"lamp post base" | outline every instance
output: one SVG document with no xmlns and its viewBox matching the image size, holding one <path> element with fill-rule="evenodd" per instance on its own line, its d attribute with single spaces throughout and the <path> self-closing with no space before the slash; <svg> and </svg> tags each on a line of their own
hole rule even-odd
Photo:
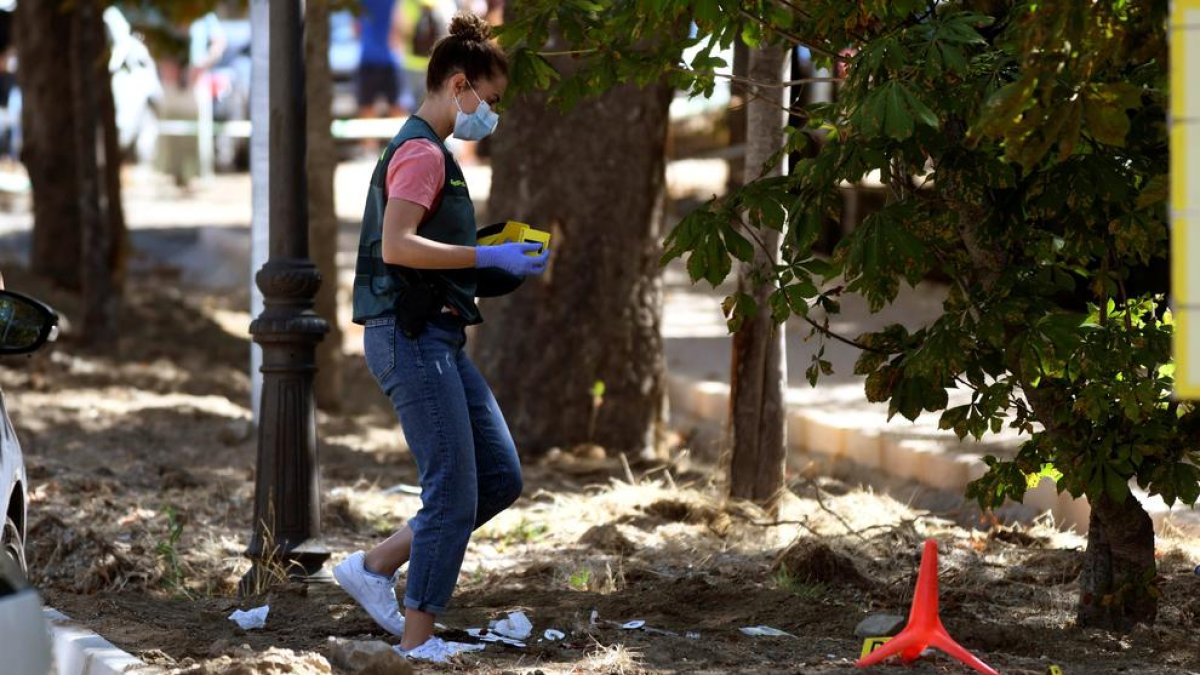
<svg viewBox="0 0 1200 675">
<path fill-rule="evenodd" d="M 279 558 L 273 559 L 252 558 L 252 566 L 240 580 L 238 586 L 238 596 L 243 598 L 262 595 L 273 587 L 290 582 L 298 582 L 306 584 L 333 584 L 334 579 L 330 571 L 324 566 L 329 557 L 328 552 L 321 550 L 304 551 L 296 550 Z"/>
</svg>

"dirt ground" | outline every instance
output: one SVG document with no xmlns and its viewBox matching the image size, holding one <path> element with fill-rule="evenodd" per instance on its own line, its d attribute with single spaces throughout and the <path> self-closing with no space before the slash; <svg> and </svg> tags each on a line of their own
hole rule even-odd
<svg viewBox="0 0 1200 675">
<path fill-rule="evenodd" d="M 492 673 L 851 673 L 861 645 L 853 627 L 870 613 L 907 614 L 923 539 L 939 541 L 942 614 L 951 635 L 1003 673 L 1043 673 L 1053 663 L 1068 673 L 1200 673 L 1200 578 L 1194 574 L 1200 542 L 1164 537 L 1160 549 L 1162 603 L 1158 624 L 1125 637 L 1073 627 L 1072 616 L 1083 538 L 1039 524 L 963 529 L 952 515 L 924 512 L 867 488 L 816 477 L 796 477 L 778 518 L 719 498 L 712 465 L 688 454 L 682 439 L 670 465 L 633 467 L 633 481 L 619 460 L 593 448 L 567 452 L 526 468 L 526 496 L 475 536 L 452 608 L 442 619 L 446 638 L 468 640 L 463 631 L 521 609 L 534 621 L 535 637 L 525 649 L 492 645 L 452 666 L 420 666 L 417 670 Z M 252 515 L 255 442 L 248 407 L 246 297 L 182 288 L 168 270 L 139 273 L 131 280 L 120 343 L 110 356 L 81 350 L 71 326 L 57 345 L 39 355 L 0 362 L 0 383 L 26 454 L 31 486 L 29 557 L 34 580 L 50 604 L 152 664 L 176 673 L 325 673 L 330 638 L 385 639 L 371 621 L 335 585 L 282 585 L 254 599 L 236 597 Z M 347 414 L 319 416 L 324 539 L 334 561 L 385 536 L 417 509 L 416 475 L 390 411 L 360 360 L 347 367 Z M 3 269 L 7 285 L 53 303 L 69 321 L 80 315 L 78 302 L 11 266 Z M 231 610 L 271 605 L 266 628 L 244 632 L 227 618 Z M 935 673 L 969 672 L 936 653 L 905 670 L 889 665 L 876 672 Z M 782 629 L 794 637 L 747 637 L 737 629 L 760 624 Z M 568 634 L 561 643 L 535 640 L 550 627 Z M 273 647 L 293 651 L 269 663 L 258 656 Z M 644 620 L 643 629 L 623 630 L 619 623 Z"/>
</svg>

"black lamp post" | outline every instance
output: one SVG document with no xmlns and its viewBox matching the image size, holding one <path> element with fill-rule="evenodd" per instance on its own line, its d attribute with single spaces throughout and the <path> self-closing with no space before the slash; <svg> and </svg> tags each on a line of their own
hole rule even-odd
<svg viewBox="0 0 1200 675">
<path fill-rule="evenodd" d="M 320 274 L 308 257 L 303 26 L 303 0 L 269 0 L 269 255 L 268 261 L 255 277 L 264 297 L 264 310 L 249 326 L 253 338 L 262 348 L 262 387 L 258 436 L 256 486 L 253 534 L 246 555 L 255 563 L 239 585 L 243 595 L 256 593 L 285 573 L 289 578 L 317 581 L 330 579 L 323 565 L 330 555 L 320 541 L 319 492 L 314 394 L 315 346 L 329 329 L 327 323 L 313 311 L 313 300 L 322 280 Z"/>
</svg>

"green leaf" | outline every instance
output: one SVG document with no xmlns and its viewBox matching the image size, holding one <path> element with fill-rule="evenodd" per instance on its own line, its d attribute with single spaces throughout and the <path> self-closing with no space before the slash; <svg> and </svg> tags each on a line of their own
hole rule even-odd
<svg viewBox="0 0 1200 675">
<path fill-rule="evenodd" d="M 873 402 L 881 402 L 888 401 L 891 397 L 896 384 L 902 376 L 902 371 L 894 366 L 886 364 L 868 375 L 865 382 L 864 392 L 868 401 Z"/>
<path fill-rule="evenodd" d="M 968 69 L 968 64 L 961 51 L 956 47 L 952 45 L 939 43 L 937 46 L 942 60 L 946 65 L 948 70 L 955 73 L 961 73 Z"/>
<path fill-rule="evenodd" d="M 1107 82 L 1094 85 L 1091 89 L 1090 97 L 1107 103 L 1111 103 L 1120 109 L 1125 110 L 1135 108 L 1140 105 L 1143 91 L 1140 86 L 1126 82 Z"/>
<path fill-rule="evenodd" d="M 783 288 L 789 309 L 794 313 L 798 315 L 802 315 L 807 314 L 809 302 L 819 294 L 819 291 L 810 279 L 806 278 L 800 278 Z"/>
<path fill-rule="evenodd" d="M 1169 195 L 1169 175 L 1164 173 L 1153 176 L 1145 185 L 1137 198 L 1136 207 L 1139 209 L 1144 209 L 1165 202 Z"/>
<path fill-rule="evenodd" d="M 1073 101 L 1070 104 L 1070 112 L 1059 132 L 1057 141 L 1059 149 L 1057 159 L 1061 162 L 1067 160 L 1073 153 L 1079 141 L 1083 108 L 1079 102 Z"/>
<path fill-rule="evenodd" d="M 754 250 L 749 240 L 736 231 L 729 223 L 723 223 L 722 229 L 725 246 L 732 255 L 743 262 L 751 262 L 754 257 Z"/>
<path fill-rule="evenodd" d="M 946 430 L 953 430 L 960 439 L 967 435 L 965 424 L 971 405 L 961 405 L 944 410 L 939 420 L 939 429 Z"/>
<path fill-rule="evenodd" d="M 861 291 L 873 312 L 895 298 L 898 288 L 897 277 L 902 277 L 914 285 L 924 276 L 930 261 L 924 243 L 909 231 L 910 222 L 917 218 L 912 204 L 899 204 L 873 214 L 851 234 L 844 247 L 845 276 L 849 284 L 848 290 Z"/>
<path fill-rule="evenodd" d="M 751 295 L 740 292 L 725 298 L 722 304 L 722 309 L 727 321 L 727 330 L 732 334 L 740 330 L 746 320 L 752 318 L 758 311 L 757 303 Z"/>
<path fill-rule="evenodd" d="M 697 250 L 692 252 L 687 261 L 687 268 L 691 281 L 694 283 L 707 276 L 707 267 L 705 254 L 701 251 Z"/>
<path fill-rule="evenodd" d="M 787 319 L 790 314 L 790 310 L 786 293 L 783 289 L 777 289 L 771 293 L 768 299 L 771 308 L 772 320 L 777 324 L 781 324 Z"/>
<path fill-rule="evenodd" d="M 1187 505 L 1194 506 L 1200 498 L 1200 468 L 1190 464 L 1178 463 L 1178 469 L 1176 473 L 1176 490 L 1180 500 Z"/>
<path fill-rule="evenodd" d="M 545 57 L 528 48 L 517 49 L 511 58 L 510 76 L 514 83 L 519 83 L 520 87 L 532 87 L 538 89 L 546 89 L 560 77 L 558 73 Z"/>
<path fill-rule="evenodd" d="M 915 94 L 907 86 L 901 86 L 899 89 L 903 97 L 905 106 L 918 121 L 925 125 L 935 129 L 939 127 L 939 122 L 935 113 Z"/>
<path fill-rule="evenodd" d="M 986 136 L 995 137 L 1003 136 L 1018 120 L 1021 113 L 1028 104 L 1033 83 L 1023 80 L 1019 80 L 999 88 L 989 96 L 984 106 L 984 111 L 978 122 L 978 131 Z"/>
<path fill-rule="evenodd" d="M 728 276 L 732 267 L 730 258 L 715 236 L 706 240 L 704 248 L 707 267 L 704 277 L 714 288 L 722 283 Z"/>
<path fill-rule="evenodd" d="M 815 277 L 825 280 L 830 279 L 837 275 L 839 271 L 836 266 L 825 260 L 814 258 L 799 263 L 799 266 L 809 271 Z"/>
<path fill-rule="evenodd" d="M 1121 147 L 1125 146 L 1125 139 L 1130 129 L 1130 120 L 1122 107 L 1116 103 L 1109 103 L 1094 99 L 1087 99 L 1084 104 L 1084 116 L 1089 132 L 1097 141 L 1112 146 Z"/>
<path fill-rule="evenodd" d="M 899 140 L 907 139 L 912 134 L 914 127 L 913 117 L 903 104 L 904 98 L 900 91 L 901 86 L 890 82 L 886 94 L 881 103 L 882 109 L 882 132 L 889 137 Z"/>
<path fill-rule="evenodd" d="M 914 422 L 924 408 L 934 409 L 938 407 L 937 402 L 945 400 L 945 390 L 934 386 L 923 378 L 909 376 L 903 374 L 894 388 L 889 403 L 889 419 L 897 413 Z"/>
<path fill-rule="evenodd" d="M 819 359 L 814 355 L 809 366 L 806 369 L 805 376 L 810 386 L 815 387 L 819 379 L 821 370 L 818 363 Z"/>
</svg>

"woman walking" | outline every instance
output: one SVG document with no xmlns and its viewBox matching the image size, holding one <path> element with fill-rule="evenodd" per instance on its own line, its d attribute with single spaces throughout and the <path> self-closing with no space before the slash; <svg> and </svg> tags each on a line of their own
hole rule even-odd
<svg viewBox="0 0 1200 675">
<path fill-rule="evenodd" d="M 491 27 L 474 14 L 458 14 L 452 21 L 449 35 L 438 42 L 429 61 L 426 99 L 382 153 L 372 178 L 362 226 L 353 294 L 354 321 L 365 326 L 364 344 L 367 366 L 393 405 L 420 475 L 422 508 L 404 527 L 367 552 L 357 551 L 333 569 L 336 580 L 381 627 L 402 638 L 399 649 L 412 657 L 443 661 L 456 649 L 432 635 L 436 616 L 444 612 L 453 593 L 471 532 L 516 501 L 523 487 L 515 445 L 490 388 L 465 353 L 465 326 L 482 321 L 475 303 L 478 269 L 493 268 L 520 277 L 543 272 L 549 251 L 536 254 L 539 245 L 516 243 L 476 248 L 475 214 L 462 171 L 443 141 L 451 135 L 464 140 L 479 140 L 493 131 L 499 119 L 493 109 L 507 86 L 507 59 L 499 47 L 489 40 Z M 398 569 L 409 563 L 402 610 L 395 596 Z"/>
</svg>

